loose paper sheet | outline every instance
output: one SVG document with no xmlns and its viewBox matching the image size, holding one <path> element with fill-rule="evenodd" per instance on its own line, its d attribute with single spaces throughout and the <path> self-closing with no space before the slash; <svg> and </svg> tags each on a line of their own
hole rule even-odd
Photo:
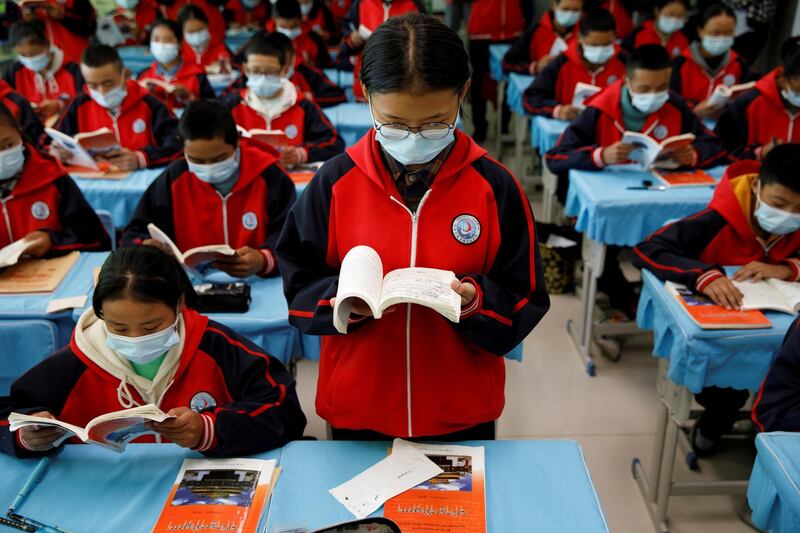
<svg viewBox="0 0 800 533">
<path fill-rule="evenodd" d="M 75 296 L 56 299 L 51 299 L 48 303 L 46 311 L 48 314 L 63 311 L 69 309 L 82 308 L 86 305 L 87 295 L 78 295 L 80 296 Z"/>
</svg>

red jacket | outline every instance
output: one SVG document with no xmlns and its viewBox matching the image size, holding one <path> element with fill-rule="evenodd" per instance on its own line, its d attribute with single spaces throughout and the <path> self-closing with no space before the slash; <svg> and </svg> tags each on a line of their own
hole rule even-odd
<svg viewBox="0 0 800 533">
<path fill-rule="evenodd" d="M 352 0 L 326 0 L 327 5 L 330 11 L 337 26 L 341 25 L 340 23 L 347 13 L 352 3 Z"/>
<path fill-rule="evenodd" d="M 204 430 L 197 449 L 208 456 L 244 456 L 282 446 L 302 436 L 305 420 L 296 395 L 294 380 L 281 363 L 250 342 L 226 327 L 214 322 L 190 309 L 183 310 L 185 330 L 184 346 L 176 372 L 158 405 L 165 412 L 178 407 L 190 407 L 203 416 Z M 125 408 L 121 398 L 130 395 L 129 401 L 142 405 L 146 404 L 136 387 L 129 383 L 124 387 L 119 378 L 102 368 L 78 347 L 74 332 L 71 344 L 57 352 L 22 376 L 13 384 L 10 397 L 0 413 L 0 451 L 25 458 L 43 454 L 28 451 L 8 429 L 8 416 L 12 411 L 29 412 L 47 409 L 62 421 L 83 427 L 95 417 Z M 145 435 L 132 441 L 139 443 L 156 442 L 154 435 Z"/>
<path fill-rule="evenodd" d="M 230 23 L 240 26 L 254 26 L 261 27 L 266 23 L 270 16 L 266 3 L 262 2 L 257 5 L 254 9 L 248 9 L 244 7 L 240 0 L 229 0 L 225 7 L 225 11 L 230 14 Z"/>
<path fill-rule="evenodd" d="M 644 22 L 626 38 L 624 43 L 626 50 L 631 51 L 643 45 L 654 44 L 663 46 L 670 54 L 674 58 L 679 56 L 687 50 L 690 44 L 689 40 L 683 32 L 679 30 L 673 33 L 665 43 L 656 31 L 653 20 L 649 20 Z"/>
<path fill-rule="evenodd" d="M 207 16 L 209 29 L 213 39 L 220 41 L 224 41 L 226 24 L 220 9 L 209 0 L 174 0 L 173 5 L 167 5 L 156 0 L 140 0 L 140 4 L 137 7 L 137 23 L 140 29 L 147 28 L 158 18 L 162 18 L 177 21 L 180 9 L 185 5 L 190 4 L 195 5 L 201 8 Z"/>
<path fill-rule="evenodd" d="M 239 177 L 232 191 L 224 199 L 214 186 L 200 180 L 190 172 L 184 159 L 173 162 L 148 188 L 140 200 L 130 223 L 125 230 L 122 241 L 126 245 L 137 244 L 149 237 L 148 224 L 153 223 L 168 234 L 182 252 L 200 246 L 226 244 L 235 249 L 245 246 L 260 250 L 266 259 L 263 275 L 273 273 L 275 264 L 273 252 L 288 212 L 296 198 L 295 186 L 278 162 L 276 150 L 259 142 L 242 139 L 240 143 L 240 162 Z"/>
<path fill-rule="evenodd" d="M 53 244 L 52 253 L 76 250 L 93 251 L 110 249 L 110 240 L 102 224 L 77 187 L 57 159 L 36 149 L 30 145 L 26 145 L 26 159 L 21 176 L 8 197 L 0 199 L 2 214 L 0 218 L 0 249 L 34 231 L 44 231 L 49 234 Z"/>
<path fill-rule="evenodd" d="M 624 6 L 622 0 L 603 0 L 600 5 L 601 8 L 606 9 L 613 15 L 616 22 L 616 32 L 618 36 L 628 36 L 634 29 L 633 18 L 631 14 Z"/>
<path fill-rule="evenodd" d="M 471 7 L 470 15 L 467 24 L 467 29 L 470 40 L 506 41 L 518 37 L 526 27 L 520 0 L 473 0 Z"/>
<path fill-rule="evenodd" d="M 723 144 L 733 157 L 739 159 L 761 159 L 763 147 L 774 139 L 783 142 L 796 143 L 800 142 L 800 112 L 792 114 L 784 103 L 777 86 L 776 79 L 783 67 L 778 67 L 760 79 L 752 89 L 739 96 L 727 105 L 716 126 L 716 132 Z"/>
<path fill-rule="evenodd" d="M 0 78 L 0 102 L 6 106 L 19 123 L 28 140 L 39 146 L 45 136 L 44 128 L 27 99 L 18 93 L 5 81 Z"/>
<path fill-rule="evenodd" d="M 323 0 L 314 0 L 311 10 L 308 15 L 303 17 L 303 23 L 304 27 L 307 31 L 314 32 L 322 36 L 324 32 L 329 38 L 331 43 L 336 43 L 340 42 L 331 38 L 339 34 L 339 25 L 335 22 L 331 13 L 328 7 Z"/>
<path fill-rule="evenodd" d="M 182 62 L 174 76 L 166 76 L 159 73 L 159 64 L 155 61 L 151 66 L 139 73 L 137 79 L 141 81 L 149 78 L 184 86 L 191 94 L 191 99 L 205 98 L 214 99 L 216 95 L 207 78 L 204 67 L 190 63 Z M 180 101 L 172 94 L 168 94 L 162 87 L 154 86 L 149 91 L 164 103 L 170 111 L 179 108 L 183 108 L 188 105 L 188 101 Z"/>
<path fill-rule="evenodd" d="M 204 68 L 219 63 L 232 64 L 232 54 L 227 48 L 223 41 L 212 38 L 205 50 L 199 54 L 185 41 L 182 46 L 181 54 L 184 62 L 188 64 L 194 64 Z"/>
<path fill-rule="evenodd" d="M 79 63 L 83 51 L 89 44 L 89 38 L 94 34 L 96 27 L 96 13 L 89 0 L 46 0 L 65 9 L 64 18 L 57 20 L 49 17 L 40 8 L 39 20 L 44 24 L 48 40 L 63 50 L 65 62 L 74 62 Z"/>
<path fill-rule="evenodd" d="M 6 82 L 31 103 L 38 104 L 46 100 L 61 100 L 65 105 L 81 93 L 84 82 L 78 64 L 73 62 L 65 63 L 50 79 L 46 79 L 41 75 L 25 67 L 18 61 L 11 65 L 3 77 Z"/>
<path fill-rule="evenodd" d="M 301 35 L 291 41 L 296 52 L 297 60 L 321 68 L 327 68 L 331 63 L 331 59 L 326 44 L 320 35 L 303 24 Z M 274 20 L 269 20 L 266 24 L 267 31 L 272 32 L 277 31 Z"/>
<path fill-rule="evenodd" d="M 504 354 L 524 339 L 549 308 L 549 300 L 544 287 L 532 212 L 526 196 L 514 178 L 467 135 L 457 131 L 454 147 L 413 216 L 399 197 L 373 130 L 342 155 L 325 164 L 292 209 L 276 250 L 293 323 L 304 333 L 323 335 L 316 405 L 318 413 L 335 428 L 368 429 L 395 436 L 429 436 L 457 431 L 498 418 L 504 406 Z M 336 295 L 340 265 L 349 250 L 358 245 L 372 246 L 382 258 L 384 272 L 415 265 L 450 270 L 474 283 L 479 294 L 456 325 L 424 306 L 404 305 L 379 320 L 367 319 L 352 325 L 348 335 L 338 335 L 333 325 L 330 299 Z"/>
<path fill-rule="evenodd" d="M 91 132 L 104 127 L 108 128 L 115 132 L 122 147 L 138 152 L 143 166 L 152 167 L 163 166 L 177 157 L 182 145 L 177 128 L 177 121 L 164 104 L 133 80 L 127 80 L 127 95 L 122 103 L 119 116 L 115 117 L 106 109 L 98 104 L 86 93 L 79 95 L 64 112 L 57 126 L 58 130 L 73 136 L 81 132 Z"/>
<path fill-rule="evenodd" d="M 503 58 L 503 68 L 507 71 L 521 72 L 526 74 L 530 73 L 530 65 L 542 58 L 550 55 L 556 39 L 563 39 L 569 47 L 577 38 L 578 25 L 573 27 L 563 36 L 559 35 L 555 30 L 552 19 L 553 15 L 552 10 L 543 14 L 538 24 L 533 25 L 525 31 L 511 47 Z"/>
<path fill-rule="evenodd" d="M 618 54 L 611 58 L 604 66 L 593 72 L 588 69 L 577 40 L 573 40 L 568 50 L 551 62 L 534 80 L 523 96 L 523 106 L 528 113 L 547 116 L 557 116 L 559 105 L 568 105 L 572 104 L 576 83 L 582 82 L 603 88 L 624 78 L 625 74 L 625 65 Z"/>
<path fill-rule="evenodd" d="M 731 49 L 729 59 L 716 74 L 712 75 L 703 67 L 695 61 L 692 46 L 684 50 L 680 57 L 676 58 L 672 74 L 671 89 L 682 95 L 689 105 L 693 107 L 709 98 L 716 87 L 720 85 L 730 86 L 749 81 L 752 76 L 749 66 Z"/>
</svg>

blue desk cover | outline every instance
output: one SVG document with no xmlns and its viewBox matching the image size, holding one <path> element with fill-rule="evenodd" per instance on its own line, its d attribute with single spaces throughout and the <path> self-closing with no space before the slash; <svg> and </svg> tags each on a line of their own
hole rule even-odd
<svg viewBox="0 0 800 533">
<path fill-rule="evenodd" d="M 537 149 L 542 158 L 546 152 L 556 146 L 558 140 L 561 135 L 569 125 L 569 121 L 562 120 L 540 116 L 533 116 L 531 123 L 531 146 Z"/>
<path fill-rule="evenodd" d="M 525 115 L 525 111 L 523 105 L 523 94 L 534 80 L 534 76 L 518 74 L 519 73 L 510 73 L 508 76 L 508 82 L 506 90 L 506 101 L 511 111 L 520 115 Z"/>
<path fill-rule="evenodd" d="M 22 515 L 78 533 L 99 532 L 149 532 L 155 524 L 185 458 L 201 458 L 201 454 L 170 444 L 131 444 L 121 454 L 95 446 L 85 445 L 66 445 L 63 451 L 54 457 L 43 479 L 17 511 Z M 38 459 L 21 460 L 0 453 L 0 470 L 3 480 L 0 484 L 0 500 L 4 507 L 10 504 L 37 463 Z M 260 459 L 280 459 L 281 449 L 252 457 Z M 14 531 L 0 525 L 1 532 Z"/>
<path fill-rule="evenodd" d="M 499 82 L 506 81 L 507 76 L 503 69 L 503 59 L 508 50 L 510 49 L 511 45 L 507 44 L 493 44 L 489 46 L 490 76 L 492 80 Z"/>
<path fill-rule="evenodd" d="M 358 103 L 348 102 L 339 105 L 323 109 L 323 111 L 341 136 L 344 139 L 346 146 L 351 146 L 367 133 L 373 126 L 367 103 Z"/>
<path fill-rule="evenodd" d="M 608 532 L 607 526 L 580 448 L 577 443 L 569 441 L 477 441 L 463 444 L 485 446 L 487 489 L 487 532 L 492 533 L 519 533 L 540 532 L 577 533 Z M 328 490 L 348 480 L 385 457 L 390 443 L 384 442 L 323 442 L 297 441 L 285 446 L 281 460 L 282 473 L 273 495 L 267 531 L 277 533 L 287 528 L 298 527 L 318 528 L 355 518 L 329 494 Z M 376 514 L 382 514 L 382 508 Z"/>
<path fill-rule="evenodd" d="M 752 472 L 748 489 L 748 502 L 753 511 L 752 516 L 753 521 L 759 528 L 775 533 L 795 533 L 800 531 L 800 433 L 774 432 L 758 434 L 756 438 L 756 445 L 758 452 Z"/>
<path fill-rule="evenodd" d="M 632 186 L 641 186 L 643 180 L 649 180 L 656 184 L 661 182 L 649 172 L 617 169 L 606 169 L 602 171 L 571 170 L 569 176 L 570 180 L 565 211 L 568 216 L 577 217 L 576 229 L 594 241 L 612 245 L 633 246 L 644 240 L 647 236 L 667 223 L 698 212 L 706 207 L 713 194 L 713 187 L 674 187 L 665 191 L 645 190 L 627 190 Z M 717 179 L 722 176 L 725 166 L 706 170 L 708 174 Z"/>
<path fill-rule="evenodd" d="M 74 180 L 91 206 L 96 210 L 106 210 L 111 212 L 116 228 L 122 228 L 129 222 L 142 195 L 152 182 L 163 172 L 164 168 L 146 169 L 134 171 L 126 178 L 121 180 L 101 179 L 89 179 L 73 176 Z"/>
<path fill-rule="evenodd" d="M 236 53 L 246 44 L 255 33 L 253 30 L 227 30 L 225 38 L 225 43 L 230 51 Z"/>
<path fill-rule="evenodd" d="M 674 296 L 668 293 L 663 283 L 648 271 L 642 270 L 643 284 L 637 315 L 637 323 L 641 329 L 653 331 L 654 339 L 653 354 L 657 357 L 669 359 L 668 377 L 675 383 L 686 387 L 689 391 L 696 393 L 708 386 L 728 387 L 753 390 L 758 389 L 785 334 L 795 317 L 784 313 L 772 312 L 765 313 L 774 326 L 768 329 L 742 330 L 704 330 L 694 323 Z"/>
<path fill-rule="evenodd" d="M 56 323 L 48 320 L 38 319 L 12 320 L 5 319 L 0 321 L 0 359 L 3 363 L 0 367 L 0 396 L 7 396 L 10 392 L 10 388 L 14 381 L 34 366 L 50 355 L 60 347 L 58 336 L 59 332 Z"/>
</svg>

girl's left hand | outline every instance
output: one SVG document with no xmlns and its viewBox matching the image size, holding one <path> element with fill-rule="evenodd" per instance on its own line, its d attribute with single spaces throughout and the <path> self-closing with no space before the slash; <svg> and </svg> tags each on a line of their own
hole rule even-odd
<svg viewBox="0 0 800 533">
<path fill-rule="evenodd" d="M 154 422 L 151 424 L 152 428 L 165 438 L 182 447 L 189 448 L 195 448 L 199 443 L 203 433 L 204 426 L 204 422 L 199 414 L 186 407 L 178 407 L 170 410 L 167 414 L 176 417 L 160 422 Z"/>
<path fill-rule="evenodd" d="M 737 281 L 742 281 L 749 280 L 753 282 L 757 282 L 766 279 L 772 278 L 780 280 L 788 280 L 792 274 L 792 268 L 784 264 L 778 265 L 774 265 L 756 261 L 752 261 L 741 268 L 733 275 L 733 279 Z"/>
<path fill-rule="evenodd" d="M 451 288 L 457 293 L 461 296 L 461 301 L 462 307 L 471 304 L 475 296 L 477 291 L 475 287 L 472 283 L 466 282 L 463 283 L 458 280 L 453 280 L 451 283 Z"/>
<path fill-rule="evenodd" d="M 40 258 L 46 255 L 52 249 L 52 241 L 49 234 L 44 231 L 34 231 L 26 235 L 24 239 L 28 244 L 25 250 L 25 253 L 36 258 Z"/>
</svg>

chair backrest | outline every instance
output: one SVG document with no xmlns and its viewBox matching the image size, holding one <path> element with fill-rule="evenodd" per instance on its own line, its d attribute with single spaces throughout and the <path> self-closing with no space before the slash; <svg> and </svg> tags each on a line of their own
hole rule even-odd
<svg viewBox="0 0 800 533">
<path fill-rule="evenodd" d="M 29 320 L 0 320 L 0 385 L 0 396 L 9 395 L 11 384 L 19 377 L 58 349 L 58 328 L 54 322 L 41 319 L 33 319 Z"/>
<path fill-rule="evenodd" d="M 111 242 L 112 251 L 116 249 L 116 230 L 112 215 L 110 211 L 106 210 L 96 210 L 96 214 L 100 220 L 106 230 L 110 238 Z"/>
</svg>

